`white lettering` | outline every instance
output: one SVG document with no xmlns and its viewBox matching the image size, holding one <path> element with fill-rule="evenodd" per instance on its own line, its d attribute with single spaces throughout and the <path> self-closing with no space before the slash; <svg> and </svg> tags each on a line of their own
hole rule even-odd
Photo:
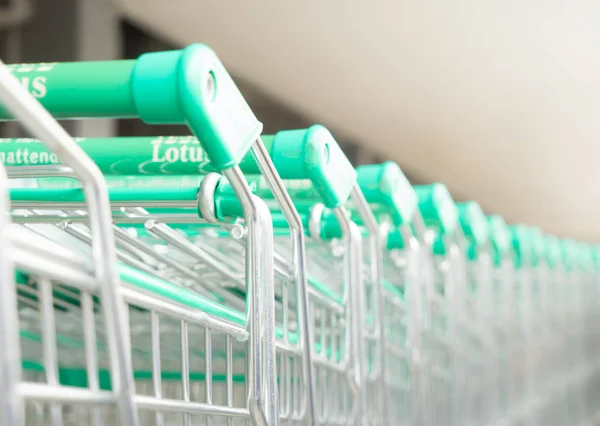
<svg viewBox="0 0 600 426">
<path fill-rule="evenodd" d="M 188 162 L 187 153 L 188 155 L 188 147 L 185 145 L 184 145 L 180 147 L 180 158 L 181 162 Z"/>
<path fill-rule="evenodd" d="M 41 152 L 39 155 L 39 161 L 43 164 L 47 164 L 48 162 L 48 152 Z"/>
<path fill-rule="evenodd" d="M 46 96 L 47 92 L 46 84 L 47 78 L 43 76 L 38 76 L 33 79 L 32 84 L 32 88 L 31 92 L 34 97 L 38 98 L 42 98 Z"/>
<path fill-rule="evenodd" d="M 152 161 L 153 162 L 163 162 L 165 158 L 161 158 L 159 153 L 162 142 L 159 138 L 158 140 L 154 140 L 151 142 L 153 146 Z"/>
<path fill-rule="evenodd" d="M 190 149 L 190 161 L 194 163 L 198 163 L 202 161 L 203 159 L 203 152 L 202 148 L 194 147 Z"/>
<path fill-rule="evenodd" d="M 172 137 L 164 138 L 160 137 L 151 141 L 152 147 L 152 157 L 151 161 L 160 163 L 165 162 L 171 163 L 176 162 L 187 163 L 191 162 L 194 163 L 203 164 L 208 162 L 206 155 L 196 138 L 188 137 Z M 194 146 L 187 146 L 191 144 Z"/>
<path fill-rule="evenodd" d="M 179 150 L 175 147 L 168 147 L 165 153 L 165 157 L 168 163 L 169 162 L 174 162 L 178 161 L 179 157 Z"/>
<path fill-rule="evenodd" d="M 29 158 L 29 160 L 31 163 L 32 164 L 38 164 L 38 157 L 41 157 L 38 152 L 32 152 Z"/>
</svg>

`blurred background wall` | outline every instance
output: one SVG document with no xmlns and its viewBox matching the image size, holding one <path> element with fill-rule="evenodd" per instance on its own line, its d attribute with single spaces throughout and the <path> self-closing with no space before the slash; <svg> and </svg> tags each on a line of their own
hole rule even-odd
<svg viewBox="0 0 600 426">
<path fill-rule="evenodd" d="M 444 182 L 458 200 L 476 199 L 487 212 L 499 213 L 511 222 L 523 222 L 559 235 L 600 241 L 600 54 L 599 2 L 546 0 L 487 2 L 476 0 L 450 2 L 389 0 L 375 2 L 351 0 L 254 1 L 142 0 L 0 0 L 0 57 L 6 62 L 24 62 L 134 58 L 147 51 L 177 48 L 196 41 L 211 45 L 227 67 L 268 132 L 320 123 L 329 127 L 355 164 L 395 160 L 414 183 Z M 175 126 L 151 129 L 136 121 L 117 123 L 108 120 L 65 123 L 71 134 L 91 136 L 165 134 L 180 134 L 186 130 Z M 2 128 L 4 135 L 17 135 L 20 130 L 9 125 Z"/>
</svg>

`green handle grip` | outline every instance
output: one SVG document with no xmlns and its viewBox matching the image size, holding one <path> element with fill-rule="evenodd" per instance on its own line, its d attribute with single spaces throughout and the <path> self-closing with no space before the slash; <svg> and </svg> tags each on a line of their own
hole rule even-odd
<svg viewBox="0 0 600 426">
<path fill-rule="evenodd" d="M 348 159 L 329 131 L 321 125 L 314 125 L 307 129 L 289 130 L 280 131 L 273 136 L 263 136 L 263 140 L 269 152 L 275 166 L 282 179 L 291 180 L 309 180 L 325 206 L 329 208 L 335 208 L 344 204 L 349 198 L 357 177 L 357 173 Z M 245 166 L 251 162 L 245 161 L 243 165 Z M 246 173 L 253 171 L 245 168 Z M 254 172 L 259 172 L 255 168 Z"/>
<path fill-rule="evenodd" d="M 216 170 L 206 152 L 195 137 L 186 136 L 184 137 L 132 137 L 110 138 L 75 138 L 74 140 L 79 146 L 98 166 L 102 173 L 108 176 L 113 175 L 192 175 L 205 174 Z M 35 139 L 19 138 L 15 139 L 0 139 L 0 161 L 7 166 L 44 165 L 61 164 L 60 159 L 47 148 L 45 144 Z"/>
<path fill-rule="evenodd" d="M 556 267 L 561 261 L 561 251 L 560 240 L 556 237 L 552 235 L 544 235 L 545 254 L 546 260 L 550 267 Z"/>
<path fill-rule="evenodd" d="M 199 139 L 215 167 L 220 170 L 239 164 L 262 129 L 262 124 L 257 120 L 222 64 L 211 49 L 201 44 L 195 44 L 181 50 L 143 54 L 136 60 L 100 62 L 61 63 L 51 65 L 35 64 L 13 66 L 12 71 L 49 112 L 59 118 L 78 118 L 95 117 L 120 118 L 137 117 L 150 124 L 186 124 Z M 6 109 L 1 108 L 0 119 L 8 120 L 12 118 Z"/>
<path fill-rule="evenodd" d="M 596 245 L 590 245 L 589 249 L 590 249 L 595 270 L 600 272 L 600 248 Z"/>
<path fill-rule="evenodd" d="M 502 262 L 510 252 L 512 245 L 512 238 L 510 232 L 506 223 L 502 217 L 497 215 L 492 215 L 487 217 L 488 226 L 491 240 L 494 250 L 494 256 L 495 264 L 499 266 Z"/>
<path fill-rule="evenodd" d="M 436 182 L 436 184 L 419 186 L 414 186 L 418 199 L 419 205 L 419 209 L 427 226 L 438 229 L 442 234 L 447 235 L 452 234 L 457 228 L 459 224 L 459 216 L 457 207 L 445 185 Z"/>
<path fill-rule="evenodd" d="M 546 262 L 546 250 L 545 241 L 544 235 L 541 229 L 536 227 L 530 228 L 532 256 L 533 265 L 537 265 L 541 262 Z"/>
<path fill-rule="evenodd" d="M 387 163 L 372 165 L 362 165 L 357 168 L 358 183 L 366 199 L 369 203 L 376 214 L 380 208 L 391 214 L 392 222 L 397 226 L 410 223 L 418 206 L 417 196 L 415 191 L 396 163 L 392 162 L 385 162 Z"/>
<path fill-rule="evenodd" d="M 514 256 L 514 263 L 517 268 L 530 267 L 533 262 L 532 256 L 533 252 L 532 237 L 531 228 L 521 224 L 517 225 L 509 225 L 509 229 L 511 234 Z"/>
<path fill-rule="evenodd" d="M 489 240 L 489 232 L 487 219 L 482 209 L 479 204 L 473 201 L 462 203 L 457 203 L 460 225 L 464 233 L 473 245 L 476 250 L 486 245 Z"/>
<path fill-rule="evenodd" d="M 356 181 L 356 172 L 328 130 L 322 126 L 317 125 L 303 130 L 283 131 L 272 137 L 265 137 L 265 144 L 277 170 L 283 179 L 299 182 L 297 194 L 299 198 L 314 198 L 318 195 L 328 208 L 338 207 L 346 202 Z M 184 175 L 205 174 L 216 170 L 208 154 L 194 136 L 178 137 L 167 137 L 88 138 L 79 138 L 75 140 L 83 150 L 98 166 L 105 175 L 166 175 L 171 174 Z M 41 142 L 31 139 L 0 139 L 0 161 L 9 166 L 58 164 L 60 160 Z M 259 173 L 258 166 L 249 152 L 239 164 L 245 173 Z M 312 189 L 307 192 L 307 185 L 300 180 L 310 180 Z"/>
</svg>

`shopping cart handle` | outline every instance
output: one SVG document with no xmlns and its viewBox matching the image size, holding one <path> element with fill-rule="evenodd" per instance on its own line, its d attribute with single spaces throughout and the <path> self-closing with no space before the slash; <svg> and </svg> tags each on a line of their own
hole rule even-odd
<svg viewBox="0 0 600 426">
<path fill-rule="evenodd" d="M 515 267 L 520 268 L 532 266 L 533 262 L 533 257 L 532 228 L 522 224 L 516 225 L 509 225 L 509 229 L 513 248 L 514 260 Z"/>
<path fill-rule="evenodd" d="M 457 203 L 460 225 L 464 234 L 467 238 L 470 245 L 468 253 L 470 259 L 475 259 L 481 250 L 487 247 L 489 240 L 489 231 L 486 217 L 482 209 L 478 203 L 473 201 L 462 203 Z"/>
<path fill-rule="evenodd" d="M 405 240 L 398 229 L 393 229 L 388 232 L 387 236 L 386 245 L 388 250 L 400 249 L 401 250 L 405 248 Z"/>
<path fill-rule="evenodd" d="M 322 126 L 316 125 L 307 129 L 278 132 L 275 136 L 265 136 L 264 141 L 276 168 L 281 177 L 286 180 L 291 193 L 299 199 L 314 199 L 318 197 L 329 208 L 339 207 L 347 201 L 356 180 L 356 172 L 329 131 Z M 75 138 L 79 146 L 98 166 L 105 176 L 117 175 L 138 176 L 163 175 L 196 175 L 219 171 L 209 154 L 194 136 L 161 136 L 157 137 L 83 138 Z M 49 151 L 45 144 L 33 139 L 22 138 L 18 139 L 0 139 L 0 161 L 7 166 L 53 165 L 59 163 L 60 159 Z M 239 164 L 245 174 L 260 172 L 252 156 L 249 152 Z M 270 191 L 262 184 L 266 196 Z"/>
<path fill-rule="evenodd" d="M 364 165 L 357 167 L 357 172 L 358 176 L 357 181 L 366 199 L 372 207 L 376 213 L 380 205 L 386 213 L 390 215 L 394 224 L 398 226 L 410 223 L 418 206 L 417 196 L 413 188 L 397 164 L 393 162 L 386 162 L 382 164 Z"/>
<path fill-rule="evenodd" d="M 418 198 L 419 208 L 427 226 L 434 228 L 444 235 L 452 235 L 459 225 L 459 216 L 457 207 L 445 185 L 438 183 L 430 185 L 414 186 Z"/>
<path fill-rule="evenodd" d="M 315 125 L 305 129 L 279 131 L 276 135 L 264 135 L 262 139 L 281 178 L 285 180 L 309 180 L 314 191 L 307 191 L 306 185 L 298 187 L 299 191 L 294 191 L 295 183 L 288 184 L 292 197 L 303 198 L 314 198 L 315 191 L 319 197 L 321 202 L 328 208 L 337 208 L 347 202 L 357 178 L 357 173 L 348 159 L 329 131 L 321 125 Z M 258 173 L 257 167 L 253 159 L 247 156 L 240 166 L 245 173 Z"/>
<path fill-rule="evenodd" d="M 91 118 L 95 117 L 118 118 L 138 117 L 149 124 L 186 124 L 200 140 L 214 167 L 221 170 L 238 164 L 262 131 L 262 125 L 256 118 L 220 61 L 211 49 L 201 44 L 195 44 L 181 50 L 143 54 L 136 60 L 43 64 L 20 64 L 10 66 L 13 73 L 51 114 L 58 118 Z M 0 120 L 13 119 L 4 106 L 0 106 Z"/>
<path fill-rule="evenodd" d="M 544 235 L 545 257 L 549 267 L 554 268 L 558 266 L 562 262 L 561 253 L 561 249 L 560 240 L 556 236 L 550 235 Z M 595 255 L 596 251 L 591 247 L 594 253 L 593 256 Z"/>
<path fill-rule="evenodd" d="M 510 232 L 503 218 L 497 215 L 492 215 L 487 217 L 488 226 L 490 237 L 494 250 L 494 260 L 496 265 L 500 265 L 510 254 L 512 245 L 511 244 L 511 237 Z"/>
</svg>

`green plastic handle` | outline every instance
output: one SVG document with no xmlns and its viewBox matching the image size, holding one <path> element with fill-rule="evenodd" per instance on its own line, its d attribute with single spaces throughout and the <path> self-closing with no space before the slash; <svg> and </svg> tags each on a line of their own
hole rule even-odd
<svg viewBox="0 0 600 426">
<path fill-rule="evenodd" d="M 381 210 L 391 215 L 392 222 L 397 226 L 412 223 L 413 216 L 418 207 L 418 199 L 415 191 L 397 164 L 393 162 L 386 162 L 382 164 L 364 165 L 357 167 L 358 183 L 366 199 L 376 215 Z"/>
<path fill-rule="evenodd" d="M 545 252 L 545 257 L 546 261 L 551 268 L 553 268 L 560 264 L 561 260 L 561 248 L 559 239 L 555 236 L 547 234 L 543 236 L 544 240 Z"/>
<path fill-rule="evenodd" d="M 457 207 L 446 186 L 440 183 L 436 183 L 431 185 L 414 186 L 419 202 L 419 208 L 427 226 L 435 228 L 440 231 L 443 235 L 450 235 L 456 230 L 459 224 L 459 215 Z"/>
<path fill-rule="evenodd" d="M 564 239 L 560 240 L 562 259 L 566 269 L 572 271 L 577 270 L 580 266 L 578 257 L 579 257 L 577 242 L 571 239 Z"/>
<path fill-rule="evenodd" d="M 322 126 L 317 125 L 301 130 L 282 131 L 274 136 L 264 136 L 264 141 L 276 168 L 283 179 L 299 182 L 297 198 L 313 198 L 318 195 L 325 205 L 330 208 L 339 207 L 346 202 L 356 181 L 356 172 L 329 131 Z M 82 149 L 98 166 L 105 175 L 186 175 L 203 174 L 216 171 L 207 152 L 203 148 L 197 138 L 190 136 L 167 136 L 163 137 L 91 138 L 77 138 L 76 141 Z M 39 165 L 50 165 L 60 163 L 60 159 L 49 151 L 45 144 L 33 139 L 22 138 L 20 139 L 0 139 L 0 159 L 6 166 Z M 260 173 L 251 153 L 247 153 L 240 165 L 245 174 Z M 308 187 L 301 180 L 311 181 L 310 191 L 302 191 Z"/>
<path fill-rule="evenodd" d="M 263 141 L 269 152 L 273 162 L 282 179 L 291 180 L 309 180 L 312 184 L 313 189 L 318 195 L 325 206 L 329 208 L 336 208 L 346 203 L 350 195 L 357 178 L 356 171 L 331 134 L 326 128 L 320 125 L 314 125 L 307 129 L 289 130 L 280 131 L 273 136 L 263 136 Z M 244 171 L 248 173 L 253 172 L 258 173 L 255 163 L 247 158 L 242 165 Z M 305 191 L 296 195 L 309 197 L 315 192 Z M 248 169 L 251 163 L 255 169 L 253 170 Z"/>
<path fill-rule="evenodd" d="M 184 137 L 131 137 L 109 138 L 74 138 L 74 140 L 87 155 L 96 163 L 103 174 L 108 176 L 113 175 L 190 175 L 204 174 L 216 171 L 206 152 L 195 137 L 191 136 Z M 25 138 L 0 139 L 0 161 L 7 166 L 49 165 L 60 164 L 61 160 L 54 154 L 50 152 L 46 145 L 38 140 Z"/>
<path fill-rule="evenodd" d="M 491 241 L 493 245 L 495 254 L 494 259 L 496 265 L 500 265 L 502 262 L 510 253 L 512 245 L 512 237 L 509 229 L 506 223 L 502 217 L 497 215 L 492 215 L 487 217 L 488 227 Z"/>
<path fill-rule="evenodd" d="M 540 228 L 535 227 L 531 227 L 530 230 L 531 239 L 532 259 L 533 264 L 536 265 L 542 262 L 546 262 L 546 242 L 544 234 Z"/>
<path fill-rule="evenodd" d="M 531 229 L 525 225 L 519 224 L 517 225 L 509 225 L 509 228 L 511 235 L 514 257 L 514 263 L 516 268 L 522 268 L 532 266 L 533 262 L 533 242 Z"/>
<path fill-rule="evenodd" d="M 51 114 L 59 118 L 80 118 L 93 117 L 122 118 L 137 117 L 150 124 L 186 124 L 201 142 L 214 166 L 220 170 L 239 164 L 262 131 L 262 124 L 257 120 L 231 78 L 213 51 L 205 45 L 195 44 L 181 50 L 151 53 L 140 56 L 137 60 L 46 64 L 20 64 L 12 67 L 12 72 Z M 8 120 L 13 118 L 3 106 L 0 110 L 0 119 Z"/>
<path fill-rule="evenodd" d="M 587 272 L 592 271 L 594 266 L 593 263 L 593 259 L 586 243 L 579 241 L 575 244 L 577 244 L 577 255 L 579 267 L 583 270 Z"/>
<path fill-rule="evenodd" d="M 597 245 L 590 245 L 590 248 L 589 246 L 591 252 L 592 258 L 596 271 L 600 271 L 600 247 Z"/>
<path fill-rule="evenodd" d="M 461 227 L 464 233 L 477 248 L 481 247 L 487 244 L 490 236 L 487 219 L 481 207 L 477 202 L 471 201 L 463 203 L 457 203 L 457 207 L 459 212 L 459 218 Z"/>
<path fill-rule="evenodd" d="M 476 260 L 482 251 L 486 247 L 489 240 L 489 230 L 487 224 L 487 219 L 480 205 L 472 200 L 464 203 L 457 203 L 459 215 L 459 221 L 461 228 L 469 243 L 467 251 L 467 255 L 470 260 Z"/>
</svg>

